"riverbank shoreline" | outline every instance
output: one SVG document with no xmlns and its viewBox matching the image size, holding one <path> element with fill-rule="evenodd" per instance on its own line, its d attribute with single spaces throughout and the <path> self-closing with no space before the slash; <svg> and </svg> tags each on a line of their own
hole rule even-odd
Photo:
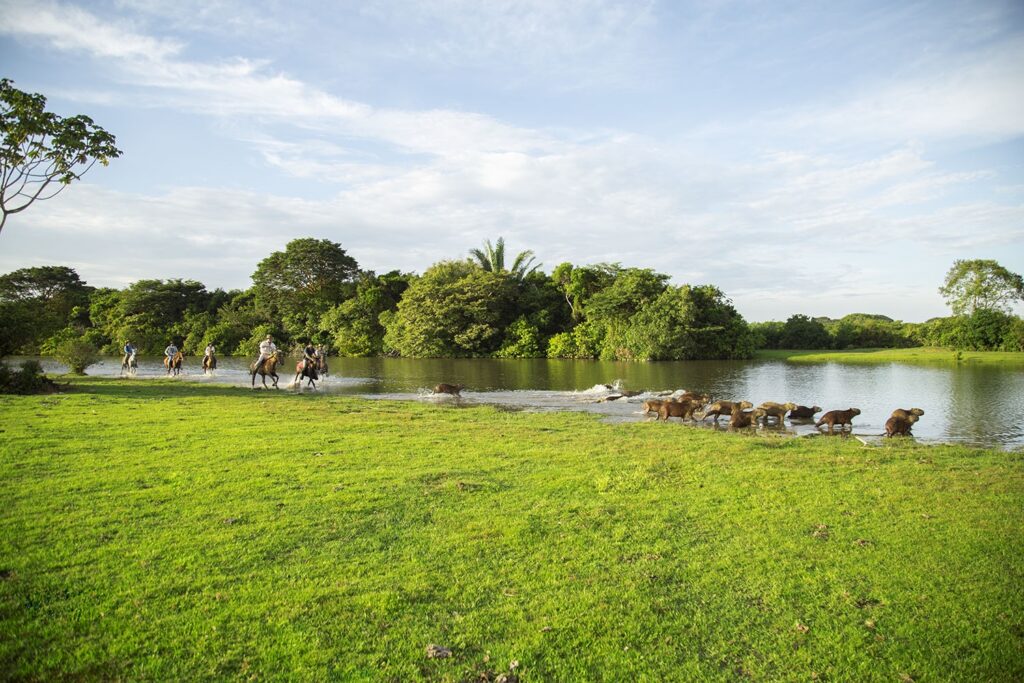
<svg viewBox="0 0 1024 683">
<path fill-rule="evenodd" d="M 925 363 L 948 364 L 968 363 L 1018 365 L 1024 368 L 1024 352 L 996 352 L 958 351 L 937 347 L 913 347 L 900 349 L 851 349 L 840 351 L 814 350 L 793 350 L 763 349 L 755 351 L 754 360 L 781 360 L 805 363 L 839 362 L 844 363 Z"/>
<path fill-rule="evenodd" d="M 770 439 L 645 423 L 607 424 L 588 414 L 507 412 L 483 405 L 460 410 L 428 403 L 261 391 L 215 384 L 61 377 L 72 389 L 59 395 L 0 397 L 4 433 L 0 448 L 0 578 L 0 666 L 14 678 L 234 679 L 238 677 L 367 680 L 491 680 L 513 668 L 520 680 L 732 680 L 736 677 L 883 681 L 963 678 L 1010 680 L 1021 677 L 1024 556 L 1020 556 L 1024 462 L 1018 452 L 901 442 L 867 450 L 853 439 Z M 448 658 L 428 658 L 430 644 L 451 650 Z"/>
</svg>

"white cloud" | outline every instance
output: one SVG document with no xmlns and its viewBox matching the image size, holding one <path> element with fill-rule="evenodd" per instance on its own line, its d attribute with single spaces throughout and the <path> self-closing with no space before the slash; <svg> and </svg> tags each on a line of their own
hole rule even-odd
<svg viewBox="0 0 1024 683">
<path fill-rule="evenodd" d="M 721 285 L 748 312 L 784 306 L 812 313 L 843 314 L 827 306 L 885 293 L 880 281 L 912 287 L 904 272 L 871 260 L 894 250 L 952 259 L 965 247 L 1022 246 L 1020 192 L 948 206 L 949 193 L 993 177 L 984 171 L 949 171 L 940 167 L 922 143 L 906 144 L 905 139 L 953 134 L 1006 135 L 1021 127 L 1007 115 L 1020 93 L 991 93 L 1020 71 L 1003 56 L 993 68 L 972 67 L 900 90 L 894 85 L 838 106 L 791 112 L 744 131 L 775 151 L 734 162 L 715 146 L 734 130 L 705 136 L 703 147 L 612 131 L 540 130 L 516 125 L 482 113 L 444 109 L 408 110 L 380 107 L 334 95 L 256 59 L 189 61 L 178 44 L 145 36 L 126 24 L 108 23 L 72 6 L 45 5 L 40 23 L 29 22 L 24 10 L 4 30 L 9 34 L 44 39 L 60 50 L 84 50 L 114 67 L 136 103 L 201 113 L 230 121 L 268 166 L 290 177 L 319 180 L 336 188 L 327 199 L 307 200 L 251 189 L 180 187 L 168 191 L 116 192 L 94 185 L 77 185 L 58 202 L 37 206 L 3 236 L 13 249 L 0 254 L 0 268 L 23 267 L 8 254 L 33 253 L 24 235 L 43 236 L 56 258 L 113 246 L 132 258 L 110 263 L 82 258 L 82 275 L 98 284 L 122 283 L 141 277 L 197 276 L 213 286 L 244 287 L 257 262 L 295 237 L 310 235 L 338 240 L 364 267 L 420 271 L 436 260 L 463 257 L 467 249 L 503 234 L 511 250 L 533 249 L 549 269 L 563 259 L 578 262 L 617 261 Z M 437 14 L 464 32 L 480 28 L 478 51 L 507 49 L 505 35 L 525 12 L 534 33 L 523 40 L 553 42 L 552 50 L 573 50 L 554 19 L 559 12 L 586 13 L 596 5 L 583 2 L 562 7 L 538 4 L 464 7 L 466 17 L 437 2 L 424 7 L 422 22 Z M 884 128 L 865 151 L 822 151 L 822 140 L 849 127 L 854 138 L 880 126 Z M 596 41 L 608 40 L 628 18 L 620 5 L 600 3 Z M 931 282 L 901 303 L 934 316 L 940 303 Z M 954 110 L 937 112 L 940 122 L 923 121 L 926 112 L 945 103 Z M 952 106 L 977 90 L 980 103 Z M 851 253 L 868 266 L 850 267 Z M 780 129 L 806 139 L 772 135 Z M 88 35 L 101 24 L 105 33 Z"/>
<path fill-rule="evenodd" d="M 48 2 L 23 3 L 12 0 L 5 0 L 0 3 L 0 34 L 46 39 L 60 50 L 81 50 L 96 56 L 124 59 L 162 60 L 177 54 L 181 49 L 181 45 L 172 41 L 158 39 L 138 33 L 129 25 L 102 21 L 91 13 L 71 5 Z"/>
<path fill-rule="evenodd" d="M 817 106 L 798 112 L 780 113 L 778 122 L 781 127 L 818 135 L 827 140 L 862 138 L 898 140 L 916 140 L 939 137 L 1004 139 L 1024 133 L 1024 86 L 1024 44 L 1017 37 L 927 76 L 905 77 L 877 82 L 872 89 L 855 93 L 845 102 Z"/>
</svg>

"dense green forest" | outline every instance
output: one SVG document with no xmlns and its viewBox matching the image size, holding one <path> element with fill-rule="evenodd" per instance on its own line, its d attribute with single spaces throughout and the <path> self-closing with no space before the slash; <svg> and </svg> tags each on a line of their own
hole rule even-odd
<svg viewBox="0 0 1024 683">
<path fill-rule="evenodd" d="M 855 314 L 836 320 L 795 315 L 784 321 L 747 323 L 720 289 L 711 285 L 670 285 L 668 276 L 649 269 L 610 264 L 580 265 L 561 263 L 549 275 L 533 265 L 532 252 L 523 252 L 506 268 L 503 241 L 470 252 L 471 258 L 438 262 L 419 275 L 394 271 L 383 274 L 365 270 L 338 244 L 328 240 L 296 239 L 258 264 L 246 291 L 211 289 L 194 280 L 140 280 L 123 289 L 90 287 L 72 268 L 57 266 L 26 268 L 0 276 L 0 353 L 54 353 L 63 344 L 85 342 L 104 352 L 117 353 L 130 338 L 143 353 L 158 354 L 172 341 L 188 354 L 198 354 L 210 342 L 223 354 L 252 355 L 265 334 L 273 334 L 284 347 L 308 340 L 327 345 L 332 353 L 348 356 L 567 358 L 622 360 L 730 359 L 750 357 L 756 348 L 835 349 L 877 347 L 942 346 L 975 350 L 1024 350 L 1024 322 L 999 305 L 972 304 L 950 317 L 908 324 L 879 315 Z"/>
</svg>

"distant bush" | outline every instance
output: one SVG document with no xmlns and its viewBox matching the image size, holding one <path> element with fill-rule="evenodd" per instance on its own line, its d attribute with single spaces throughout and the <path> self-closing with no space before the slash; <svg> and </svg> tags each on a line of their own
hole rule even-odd
<svg viewBox="0 0 1024 683">
<path fill-rule="evenodd" d="M 57 344 L 54 350 L 54 356 L 68 366 L 70 372 L 74 374 L 84 374 L 87 368 L 100 360 L 99 350 L 95 344 L 83 337 L 67 339 Z"/>
<path fill-rule="evenodd" d="M 31 360 L 25 360 L 16 371 L 0 361 L 0 393 L 25 395 L 51 391 L 57 386 L 44 375 L 41 365 L 37 361 Z"/>
</svg>

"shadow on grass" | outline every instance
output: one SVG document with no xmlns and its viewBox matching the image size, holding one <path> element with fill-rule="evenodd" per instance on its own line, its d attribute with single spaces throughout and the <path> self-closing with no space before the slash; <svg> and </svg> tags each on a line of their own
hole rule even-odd
<svg viewBox="0 0 1024 683">
<path fill-rule="evenodd" d="M 226 397 L 261 396 L 300 397 L 322 395 L 312 392 L 296 392 L 282 385 L 280 389 L 263 389 L 259 385 L 257 389 L 224 384 L 187 382 L 171 379 L 136 379 L 93 377 L 77 377 L 64 376 L 55 378 L 61 388 L 60 393 L 81 395 L 86 394 L 116 398 L 128 398 L 137 400 L 188 397 Z"/>
</svg>

